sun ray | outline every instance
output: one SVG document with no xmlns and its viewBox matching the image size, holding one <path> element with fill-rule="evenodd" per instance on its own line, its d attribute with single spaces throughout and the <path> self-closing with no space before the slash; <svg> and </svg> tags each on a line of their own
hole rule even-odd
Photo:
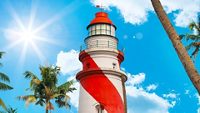
<svg viewBox="0 0 200 113">
<path fill-rule="evenodd" d="M 4 32 L 10 34 L 16 35 L 20 35 L 20 33 L 19 32 L 12 29 L 5 29 Z M 12 37 L 11 36 L 11 38 L 12 38 Z"/>
<path fill-rule="evenodd" d="M 18 40 L 14 42 L 5 47 L 6 48 L 2 49 L 7 51 L 15 47 L 24 41 L 22 40 Z"/>
<path fill-rule="evenodd" d="M 15 10 L 11 5 L 10 3 L 9 5 L 8 5 L 11 16 L 13 17 L 15 21 L 18 25 L 20 28 L 20 29 L 25 30 L 25 28 L 21 20 Z"/>
<path fill-rule="evenodd" d="M 68 5 L 60 12 L 55 15 L 50 19 L 45 22 L 45 23 L 38 27 L 34 30 L 34 33 L 36 33 L 44 29 L 56 21 L 57 21 L 62 17 L 67 15 L 71 13 L 77 8 L 78 8 L 77 2 L 79 1 L 76 0 L 74 1 Z"/>
<path fill-rule="evenodd" d="M 36 26 L 34 25 L 36 21 L 35 22 L 37 11 L 37 2 L 33 1 L 32 2 L 30 10 L 29 18 L 28 23 L 24 23 L 13 7 L 12 8 L 10 3 L 8 7 L 12 17 L 13 17 L 15 23 L 12 24 L 12 28 L 5 29 L 3 30 L 5 34 L 4 35 L 10 39 L 11 39 L 12 42 L 6 47 L 5 48 L 6 50 L 11 49 L 15 48 L 13 47 L 21 46 L 22 49 L 21 49 L 19 61 L 20 65 L 22 64 L 23 65 L 25 61 L 28 50 L 28 49 L 34 51 L 29 53 L 31 53 L 39 58 L 40 61 L 44 63 L 46 59 L 45 52 L 43 52 L 41 46 L 40 47 L 40 42 L 46 44 L 51 44 L 55 45 L 60 46 L 62 45 L 60 41 L 58 44 L 57 40 L 55 40 L 51 38 L 42 36 L 43 33 L 47 33 L 44 30 L 51 25 L 57 21 L 64 16 L 68 15 L 78 8 L 81 4 L 77 5 L 79 1 L 77 0 L 75 0 L 69 4 L 58 13 L 51 18 L 49 19 L 41 25 L 40 26 Z"/>
<path fill-rule="evenodd" d="M 43 62 L 47 59 L 45 57 L 40 50 L 42 50 L 38 48 L 34 42 L 30 42 L 31 46 L 35 52 L 41 62 Z"/>
<path fill-rule="evenodd" d="M 36 16 L 37 8 L 37 1 L 32 1 L 31 9 L 30 14 L 29 24 L 28 29 L 32 29 L 34 21 Z"/>
<path fill-rule="evenodd" d="M 50 44 L 58 46 L 61 46 L 60 42 L 59 42 L 56 40 L 52 39 L 39 36 L 36 36 L 34 39 L 38 41 L 44 42 Z"/>
<path fill-rule="evenodd" d="M 20 56 L 19 63 L 20 64 L 22 64 L 23 65 L 26 58 L 26 55 L 28 43 L 25 43 L 23 46 L 23 48 Z"/>
</svg>

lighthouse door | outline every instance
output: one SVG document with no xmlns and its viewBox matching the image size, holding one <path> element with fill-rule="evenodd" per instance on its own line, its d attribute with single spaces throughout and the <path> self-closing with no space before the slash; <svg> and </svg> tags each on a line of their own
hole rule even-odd
<svg viewBox="0 0 200 113">
<path fill-rule="evenodd" d="M 96 104 L 96 108 L 98 112 L 96 113 L 103 113 L 103 106 L 99 104 L 97 106 Z"/>
</svg>

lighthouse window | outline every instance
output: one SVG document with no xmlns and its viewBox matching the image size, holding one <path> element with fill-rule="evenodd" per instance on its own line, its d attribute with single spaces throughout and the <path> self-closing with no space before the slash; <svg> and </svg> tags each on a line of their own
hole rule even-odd
<svg viewBox="0 0 200 113">
<path fill-rule="evenodd" d="M 114 27 L 111 27 L 111 35 L 114 36 L 115 36 L 115 31 Z"/>
<path fill-rule="evenodd" d="M 111 32 L 107 30 L 106 33 L 107 34 L 111 34 Z"/>
<path fill-rule="evenodd" d="M 101 25 L 96 25 L 96 29 L 101 29 Z"/>
<path fill-rule="evenodd" d="M 95 31 L 91 31 L 91 35 L 95 35 Z"/>
<path fill-rule="evenodd" d="M 101 34 L 101 30 L 99 29 L 97 29 L 96 32 L 96 34 Z"/>
<path fill-rule="evenodd" d="M 101 29 L 105 30 L 106 29 L 106 25 L 104 24 L 102 24 Z"/>
<path fill-rule="evenodd" d="M 115 36 L 115 28 L 113 26 L 106 24 L 96 24 L 98 25 L 94 25 L 89 28 L 89 36 L 94 35 L 102 34 Z"/>
<path fill-rule="evenodd" d="M 108 24 L 106 29 L 109 30 L 110 30 L 111 26 L 109 25 Z"/>
<path fill-rule="evenodd" d="M 104 29 L 101 30 L 102 34 L 106 34 L 106 30 Z"/>
<path fill-rule="evenodd" d="M 96 104 L 97 113 L 103 113 L 103 108 L 104 110 L 103 106 L 98 104 L 97 106 Z"/>
<path fill-rule="evenodd" d="M 94 26 L 91 27 L 93 32 L 95 30 L 95 26 Z"/>
<path fill-rule="evenodd" d="M 113 69 L 117 68 L 116 67 L 116 63 L 113 63 Z"/>
</svg>

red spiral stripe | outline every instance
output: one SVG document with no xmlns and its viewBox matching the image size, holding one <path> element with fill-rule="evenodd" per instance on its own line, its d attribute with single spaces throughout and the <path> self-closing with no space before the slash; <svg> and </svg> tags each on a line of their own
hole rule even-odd
<svg viewBox="0 0 200 113">
<path fill-rule="evenodd" d="M 82 86 L 96 101 L 102 105 L 103 105 L 104 109 L 109 113 L 124 113 L 125 109 L 124 107 L 124 103 L 122 99 L 122 98 L 119 93 L 115 87 L 112 83 L 101 70 L 95 62 L 91 57 L 89 54 L 84 51 L 83 52 L 82 54 L 85 54 L 85 61 L 82 62 L 86 62 L 90 64 L 90 68 L 92 68 L 100 70 L 100 73 L 91 75 L 92 76 L 87 76 L 81 79 L 80 82 Z M 83 71 L 85 70 L 85 66 L 84 65 Z"/>
</svg>

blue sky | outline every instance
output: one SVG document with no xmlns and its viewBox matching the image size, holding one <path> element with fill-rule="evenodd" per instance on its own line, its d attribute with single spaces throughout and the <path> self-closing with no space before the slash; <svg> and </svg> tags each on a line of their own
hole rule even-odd
<svg viewBox="0 0 200 113">
<path fill-rule="evenodd" d="M 80 70 L 81 66 L 77 59 L 80 46 L 84 43 L 84 38 L 87 37 L 87 32 L 86 28 L 90 21 L 94 18 L 94 14 L 99 10 L 94 7 L 94 4 L 100 4 L 98 0 L 58 0 L 19 0 L 5 0 L 0 2 L 0 50 L 6 52 L 1 62 L 5 65 L 1 68 L 1 72 L 5 72 L 10 77 L 11 81 L 10 85 L 14 87 L 12 91 L 1 92 L 0 98 L 3 98 L 6 104 L 18 109 L 18 113 L 43 113 L 45 108 L 31 104 L 26 108 L 25 102 L 16 100 L 17 96 L 29 94 L 30 92 L 24 90 L 29 87 L 29 81 L 23 77 L 23 74 L 27 69 L 39 75 L 39 65 L 57 64 L 62 67 L 62 73 L 59 79 L 61 84 L 62 83 L 71 78 Z M 124 0 L 124 2 L 118 0 L 114 1 L 114 0 L 109 1 L 105 0 L 100 2 L 105 6 L 110 18 L 117 27 L 117 33 L 116 35 L 120 42 L 120 46 L 125 48 L 125 60 L 122 65 L 122 69 L 126 72 L 129 78 L 126 85 L 127 89 L 128 109 L 129 113 L 198 113 L 199 101 L 196 95 L 197 93 L 186 74 L 182 65 L 178 58 L 174 49 L 163 28 L 158 19 L 153 11 L 149 1 L 145 3 L 145 0 L 138 1 L 134 0 Z M 183 0 L 179 2 L 175 2 L 172 0 L 166 1 L 162 0 L 169 16 L 179 34 L 190 33 L 192 32 L 187 29 L 188 22 L 197 20 L 195 15 L 200 11 L 199 7 L 200 2 L 197 0 L 191 0 L 194 2 L 187 0 Z M 58 109 L 56 106 L 54 113 L 58 112 L 63 113 L 77 113 L 77 97 L 78 93 L 76 92 L 71 99 L 72 107 L 69 111 L 64 108 Z M 25 30 L 29 29 L 31 17 L 33 21 L 32 30 L 38 30 L 34 35 L 41 37 L 37 39 L 27 40 L 19 37 L 27 36 L 22 29 L 24 25 Z M 196 59 L 196 64 L 200 63 L 199 58 Z M 22 39 L 22 41 L 16 44 L 15 43 Z M 18 33 L 13 33 L 14 30 Z M 75 86 L 78 87 L 78 82 Z M 20 25 L 21 20 L 22 28 Z"/>
</svg>

